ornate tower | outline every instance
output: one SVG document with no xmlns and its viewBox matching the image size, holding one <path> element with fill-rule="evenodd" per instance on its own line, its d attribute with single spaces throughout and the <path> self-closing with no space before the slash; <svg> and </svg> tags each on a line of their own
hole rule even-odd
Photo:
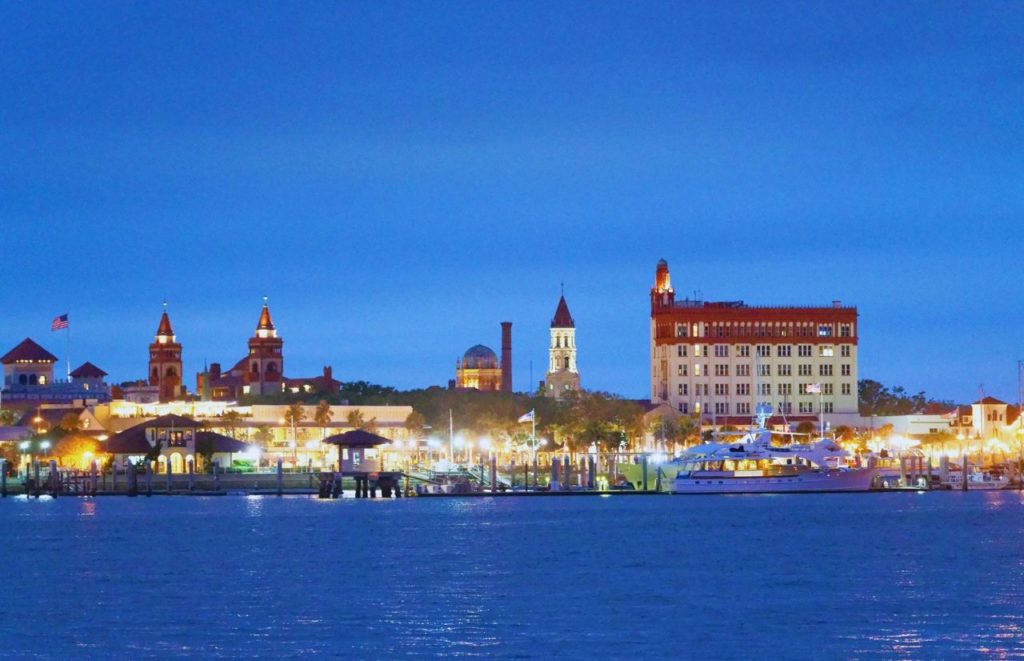
<svg viewBox="0 0 1024 661">
<path fill-rule="evenodd" d="M 172 401 L 183 396 L 182 373 L 181 344 L 177 342 L 170 322 L 165 303 L 164 308 L 156 334 L 154 343 L 149 345 L 149 386 L 159 386 L 159 400 L 163 402 Z"/>
<path fill-rule="evenodd" d="M 655 285 L 651 290 L 652 313 L 659 310 L 670 308 L 674 305 L 674 291 L 672 288 L 669 270 L 667 262 L 662 258 L 657 264 L 656 270 Z"/>
<path fill-rule="evenodd" d="M 283 373 L 283 340 L 277 336 L 276 329 L 272 321 L 267 302 L 265 297 L 263 306 L 254 336 L 249 339 L 248 366 L 245 376 L 248 394 L 257 395 L 267 395 L 280 393 Z"/>
<path fill-rule="evenodd" d="M 546 377 L 545 392 L 549 397 L 561 398 L 568 393 L 580 390 L 580 378 L 577 370 L 576 357 L 575 330 L 574 323 L 563 294 L 560 299 L 550 326 L 549 370 Z"/>
</svg>

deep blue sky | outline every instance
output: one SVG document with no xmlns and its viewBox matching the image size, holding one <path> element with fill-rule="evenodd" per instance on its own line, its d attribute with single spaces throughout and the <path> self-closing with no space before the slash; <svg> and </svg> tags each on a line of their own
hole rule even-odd
<svg viewBox="0 0 1024 661">
<path fill-rule="evenodd" d="M 168 299 L 190 375 L 206 360 L 230 363 L 243 354 L 265 293 L 286 343 L 286 372 L 302 376 L 330 362 L 339 376 L 407 387 L 446 383 L 461 352 L 478 341 L 498 349 L 500 320 L 514 321 L 516 389 L 526 388 L 531 358 L 537 380 L 546 364 L 547 330 L 562 280 L 577 325 L 583 386 L 648 396 L 648 292 L 657 258 L 669 259 L 677 292 L 760 303 L 855 303 L 861 314 L 860 375 L 962 401 L 975 397 L 979 382 L 993 395 L 1015 400 L 1015 360 L 1024 358 L 1021 260 L 1024 214 L 1024 7 L 1012 2 L 715 3 L 490 3 L 6 2 L 0 9 L 0 348 L 30 335 L 62 353 L 49 320 L 67 310 L 72 320 L 72 363 L 88 358 L 120 380 L 141 377 L 163 298 Z"/>
</svg>

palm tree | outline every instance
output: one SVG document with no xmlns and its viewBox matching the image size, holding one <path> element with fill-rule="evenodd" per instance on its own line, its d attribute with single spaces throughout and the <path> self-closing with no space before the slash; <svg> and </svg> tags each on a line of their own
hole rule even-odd
<svg viewBox="0 0 1024 661">
<path fill-rule="evenodd" d="M 297 461 L 297 445 L 296 428 L 299 423 L 306 419 L 305 409 L 300 402 L 294 402 L 287 407 L 284 416 L 284 420 L 292 429 L 292 444 L 294 457 Z"/>
<path fill-rule="evenodd" d="M 325 400 L 321 400 L 318 404 L 313 417 L 314 422 L 321 427 L 321 442 L 326 436 L 326 428 L 332 420 L 333 414 L 330 404 Z"/>
<path fill-rule="evenodd" d="M 222 415 L 220 420 L 222 426 L 227 432 L 230 437 L 236 438 L 235 434 L 242 421 L 242 415 L 236 410 L 229 410 Z"/>
</svg>

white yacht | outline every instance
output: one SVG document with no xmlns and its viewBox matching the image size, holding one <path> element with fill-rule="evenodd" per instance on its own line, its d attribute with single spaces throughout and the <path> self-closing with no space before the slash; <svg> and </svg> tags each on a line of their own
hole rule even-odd
<svg viewBox="0 0 1024 661">
<path fill-rule="evenodd" d="M 1000 490 L 1009 488 L 1010 484 L 1009 476 L 987 472 L 974 467 L 967 473 L 967 490 Z M 953 490 L 959 490 L 963 488 L 963 470 L 949 470 L 944 479 L 940 478 L 943 483 Z"/>
<path fill-rule="evenodd" d="M 876 471 L 872 468 L 848 468 L 843 465 L 847 452 L 830 440 L 823 439 L 811 444 L 786 447 L 772 446 L 771 431 L 764 427 L 771 412 L 770 406 L 758 405 L 756 426 L 741 434 L 736 441 L 727 443 L 708 443 L 691 448 L 678 458 L 679 469 L 672 483 L 672 494 L 683 494 L 830 492 L 850 492 L 869 491 Z"/>
</svg>

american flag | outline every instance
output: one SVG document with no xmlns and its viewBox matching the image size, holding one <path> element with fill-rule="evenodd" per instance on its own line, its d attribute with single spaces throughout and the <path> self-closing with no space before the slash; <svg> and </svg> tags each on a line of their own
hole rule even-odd
<svg viewBox="0 0 1024 661">
<path fill-rule="evenodd" d="M 63 329 L 67 329 L 69 326 L 68 315 L 69 314 L 65 313 L 54 318 L 51 324 L 51 331 L 55 331 Z"/>
</svg>

